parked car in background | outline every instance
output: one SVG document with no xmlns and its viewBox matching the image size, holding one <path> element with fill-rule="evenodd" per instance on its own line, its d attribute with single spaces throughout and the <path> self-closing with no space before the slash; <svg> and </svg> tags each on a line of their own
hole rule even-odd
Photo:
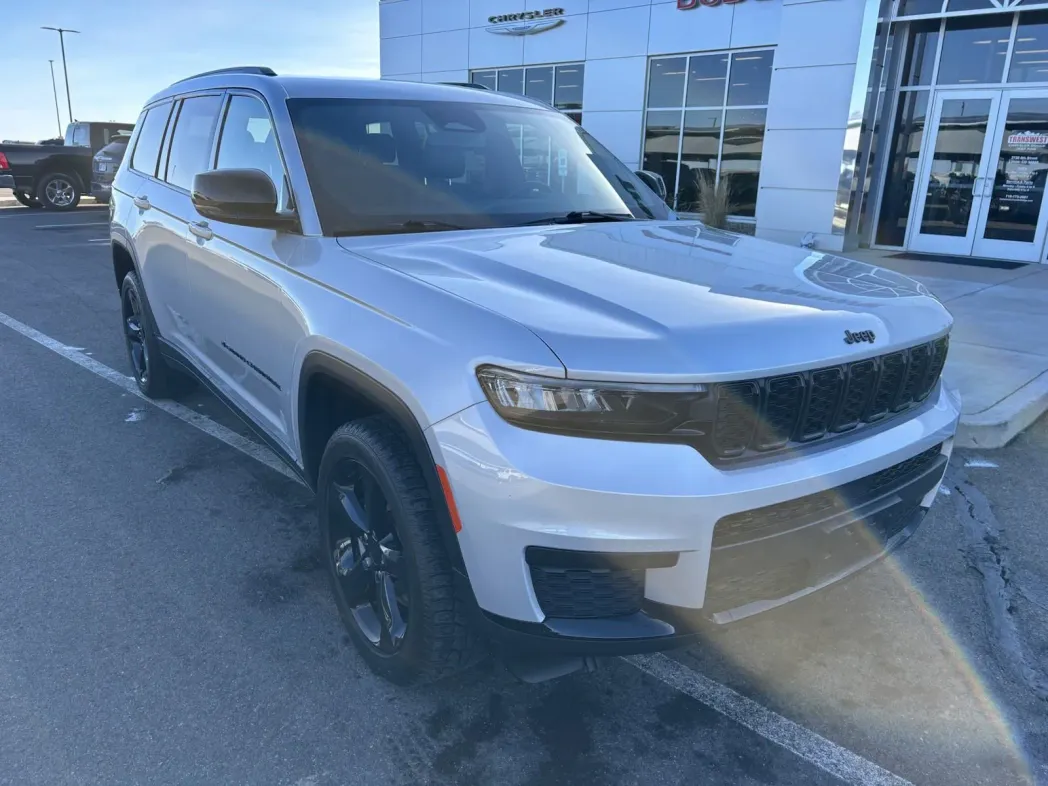
<svg viewBox="0 0 1048 786">
<path fill-rule="evenodd" d="M 131 135 L 118 133 L 107 145 L 97 152 L 93 158 L 91 181 L 91 196 L 104 205 L 109 202 L 113 179 L 126 151 Z"/>
<path fill-rule="evenodd" d="M 130 134 L 134 126 L 129 123 L 95 122 L 78 121 L 69 124 L 62 144 L 0 144 L 0 187 L 13 189 L 15 199 L 27 207 L 63 210 L 75 208 L 86 190 L 90 187 L 94 154 L 109 143 L 119 133 Z"/>
</svg>

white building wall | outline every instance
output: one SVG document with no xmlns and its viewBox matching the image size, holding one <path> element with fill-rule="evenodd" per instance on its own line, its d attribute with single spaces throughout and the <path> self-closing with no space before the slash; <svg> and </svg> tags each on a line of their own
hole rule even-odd
<svg viewBox="0 0 1048 786">
<path fill-rule="evenodd" d="M 637 169 L 642 158 L 645 88 L 649 56 L 775 45 L 776 49 L 756 217 L 759 236 L 795 244 L 808 232 L 814 233 L 818 247 L 839 249 L 842 238 L 831 231 L 865 0 L 748 0 L 726 5 L 679 10 L 675 0 L 385 0 L 380 4 L 381 76 L 387 78 L 427 81 L 468 81 L 470 70 L 550 63 L 586 62 L 582 124 L 627 165 Z M 564 8 L 564 24 L 541 34 L 517 37 L 489 33 L 489 16 L 552 7 Z"/>
<path fill-rule="evenodd" d="M 808 231 L 814 234 L 816 247 L 841 251 L 844 237 L 832 234 L 832 223 L 838 188 L 851 98 L 860 48 L 860 36 L 866 3 L 862 0 L 783 0 L 772 77 L 756 217 L 758 236 L 796 245 Z"/>
</svg>

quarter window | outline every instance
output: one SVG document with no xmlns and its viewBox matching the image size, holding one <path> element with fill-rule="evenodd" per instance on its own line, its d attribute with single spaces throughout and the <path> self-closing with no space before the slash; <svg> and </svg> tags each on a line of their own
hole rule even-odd
<svg viewBox="0 0 1048 786">
<path fill-rule="evenodd" d="M 155 176 L 159 153 L 170 113 L 173 104 L 167 103 L 149 109 L 140 123 L 141 127 L 131 160 L 131 166 L 134 170 L 150 176 Z"/>
<path fill-rule="evenodd" d="M 699 195 L 702 182 L 716 183 L 728 177 L 735 216 L 751 218 L 755 213 L 774 50 L 763 49 L 660 58 L 650 60 L 644 137 L 643 168 L 661 174 L 667 184 L 668 201 L 682 212 L 699 213 Z"/>
<path fill-rule="evenodd" d="M 262 101 L 252 96 L 234 95 L 230 99 L 219 143 L 216 169 L 255 169 L 266 173 L 274 183 L 281 195 L 278 203 L 281 208 L 286 206 L 285 175 L 270 114 Z"/>
<path fill-rule="evenodd" d="M 173 185 L 191 191 L 194 177 L 208 168 L 210 154 L 221 103 L 221 97 L 210 95 L 184 99 L 175 124 L 166 169 L 166 181 Z"/>
</svg>

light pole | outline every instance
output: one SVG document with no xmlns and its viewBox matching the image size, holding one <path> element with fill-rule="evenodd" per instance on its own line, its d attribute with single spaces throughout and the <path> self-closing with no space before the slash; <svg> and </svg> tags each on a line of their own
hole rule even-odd
<svg viewBox="0 0 1048 786">
<path fill-rule="evenodd" d="M 56 113 L 56 120 L 59 132 L 59 137 L 63 136 L 63 132 L 61 124 L 59 106 L 53 65 L 55 60 L 49 59 L 53 89 Z"/>
<path fill-rule="evenodd" d="M 60 39 L 60 43 L 62 58 L 64 75 L 67 97 L 67 107 L 71 123 L 73 119 L 71 107 L 71 102 L 68 75 L 64 45 L 64 32 L 79 34 L 77 30 L 43 26 L 41 29 L 49 30 L 58 32 Z"/>
</svg>

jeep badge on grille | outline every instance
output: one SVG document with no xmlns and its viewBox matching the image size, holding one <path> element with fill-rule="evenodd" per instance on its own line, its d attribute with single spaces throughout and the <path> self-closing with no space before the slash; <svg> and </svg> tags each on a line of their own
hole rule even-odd
<svg viewBox="0 0 1048 786">
<path fill-rule="evenodd" d="M 866 330 L 854 333 L 845 329 L 844 341 L 848 344 L 867 342 L 871 344 L 875 342 L 875 335 L 873 331 Z"/>
</svg>

